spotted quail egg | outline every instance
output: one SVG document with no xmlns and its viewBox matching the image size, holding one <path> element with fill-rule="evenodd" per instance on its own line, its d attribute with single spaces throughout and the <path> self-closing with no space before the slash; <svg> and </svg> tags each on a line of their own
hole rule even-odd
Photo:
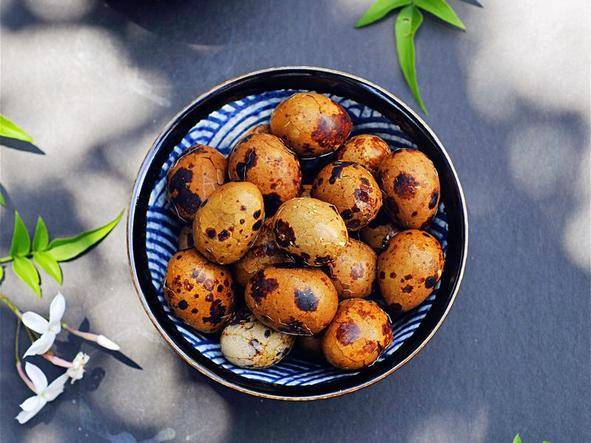
<svg viewBox="0 0 591 443">
<path fill-rule="evenodd" d="M 237 366 L 245 368 L 265 368 L 278 363 L 289 353 L 296 337 L 270 329 L 261 323 L 250 313 L 235 320 L 222 331 L 220 342 L 222 353 L 226 359 Z"/>
</svg>

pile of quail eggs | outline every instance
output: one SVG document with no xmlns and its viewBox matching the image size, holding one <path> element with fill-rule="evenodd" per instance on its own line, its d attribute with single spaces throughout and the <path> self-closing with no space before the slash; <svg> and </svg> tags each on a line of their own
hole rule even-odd
<svg viewBox="0 0 591 443">
<path fill-rule="evenodd" d="M 443 273 L 444 257 L 440 242 L 425 230 L 436 213 L 440 197 L 440 182 L 434 165 L 420 150 L 400 149 L 392 151 L 385 141 L 374 135 L 364 134 L 351 137 L 352 121 L 346 110 L 322 94 L 296 93 L 279 104 L 273 112 L 269 124 L 253 128 L 236 144 L 227 158 L 213 147 L 198 145 L 189 148 L 170 169 L 167 176 L 169 205 L 185 226 L 179 234 L 179 251 L 170 258 L 164 284 L 165 298 L 176 316 L 201 333 L 220 334 L 221 350 L 227 360 L 240 367 L 264 368 L 278 363 L 296 344 L 309 359 L 323 358 L 338 368 L 353 370 L 370 366 L 393 341 L 391 318 L 416 307 L 429 296 Z M 302 163 L 322 155 L 321 169 L 302 175 Z M 383 299 L 383 307 L 368 297 Z"/>
</svg>

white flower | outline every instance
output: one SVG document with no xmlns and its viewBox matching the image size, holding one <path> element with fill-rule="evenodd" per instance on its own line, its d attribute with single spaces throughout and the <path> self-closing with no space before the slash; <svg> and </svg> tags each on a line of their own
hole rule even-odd
<svg viewBox="0 0 591 443">
<path fill-rule="evenodd" d="M 30 397 L 23 402 L 20 406 L 22 410 L 17 416 L 16 419 L 20 424 L 24 424 L 39 412 L 47 402 L 53 401 L 57 396 L 63 392 L 65 384 L 68 378 L 68 374 L 64 373 L 48 385 L 47 379 L 43 372 L 36 366 L 27 362 L 25 366 L 25 370 L 34 388 L 35 396 Z"/>
<path fill-rule="evenodd" d="M 71 367 L 67 369 L 67 374 L 71 379 L 71 384 L 78 380 L 82 379 L 85 371 L 85 365 L 88 363 L 90 356 L 82 352 L 79 352 L 71 363 Z"/>
<path fill-rule="evenodd" d="M 57 335 L 61 330 L 61 322 L 65 309 L 65 300 L 62 294 L 58 293 L 54 298 L 50 306 L 49 321 L 38 314 L 30 311 L 26 312 L 22 315 L 22 321 L 26 327 L 40 334 L 42 336 L 31 345 L 24 355 L 24 357 L 43 354 L 49 350 L 53 344 Z"/>
</svg>

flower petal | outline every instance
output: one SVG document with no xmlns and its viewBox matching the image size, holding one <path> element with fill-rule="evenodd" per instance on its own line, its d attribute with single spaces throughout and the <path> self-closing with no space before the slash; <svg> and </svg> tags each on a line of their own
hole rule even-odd
<svg viewBox="0 0 591 443">
<path fill-rule="evenodd" d="M 103 335 L 98 335 L 96 339 L 97 344 L 107 349 L 116 351 L 120 350 L 120 346 L 114 342 Z"/>
<path fill-rule="evenodd" d="M 20 406 L 22 410 L 29 411 L 35 410 L 37 407 L 39 402 L 44 401 L 37 395 L 36 395 L 26 399 Z"/>
<path fill-rule="evenodd" d="M 83 352 L 78 352 L 73 361 L 73 365 L 83 366 L 89 362 L 90 356 L 87 354 Z"/>
<path fill-rule="evenodd" d="M 50 306 L 49 322 L 53 324 L 56 323 L 61 326 L 61 320 L 64 314 L 66 304 L 64 296 L 59 291 L 54 298 Z"/>
<path fill-rule="evenodd" d="M 56 338 L 56 334 L 49 332 L 45 332 L 39 339 L 32 343 L 32 344 L 25 353 L 24 358 L 34 355 L 39 355 L 43 354 L 49 350 L 53 344 Z"/>
<path fill-rule="evenodd" d="M 43 407 L 46 403 L 46 401 L 42 399 L 41 398 L 39 402 L 34 409 L 25 411 L 25 410 L 21 411 L 17 416 L 16 419 L 20 424 L 24 424 L 37 414 Z"/>
<path fill-rule="evenodd" d="M 47 388 L 44 392 L 43 396 L 48 402 L 53 400 L 59 395 L 63 392 L 65 383 L 68 379 L 68 374 L 64 373 L 53 381 Z"/>
<path fill-rule="evenodd" d="M 25 371 L 27 375 L 33 384 L 35 388 L 37 394 L 39 394 L 47 388 L 48 384 L 47 378 L 43 372 L 36 365 L 26 362 L 25 367 Z"/>
<path fill-rule="evenodd" d="M 73 363 L 66 360 L 56 355 L 51 352 L 47 352 L 42 355 L 42 356 L 53 364 L 57 366 L 65 368 L 69 368 L 72 367 Z"/>
<path fill-rule="evenodd" d="M 34 312 L 29 311 L 22 314 L 22 320 L 25 326 L 30 329 L 38 333 L 42 334 L 47 331 L 49 324 L 47 320 L 38 314 Z"/>
<path fill-rule="evenodd" d="M 71 384 L 75 383 L 74 382 L 83 378 L 85 371 L 85 365 L 88 363 L 90 356 L 82 352 L 79 352 L 76 356 L 72 362 L 71 367 L 67 368 L 67 373 L 71 380 Z"/>
</svg>

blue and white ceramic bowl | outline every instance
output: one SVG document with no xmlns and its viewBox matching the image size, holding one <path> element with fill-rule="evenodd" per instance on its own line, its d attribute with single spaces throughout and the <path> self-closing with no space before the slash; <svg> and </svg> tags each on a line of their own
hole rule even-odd
<svg viewBox="0 0 591 443">
<path fill-rule="evenodd" d="M 461 186 L 447 153 L 430 129 L 405 105 L 392 95 L 364 80 L 343 73 L 317 68 L 278 68 L 253 73 L 225 83 L 200 97 L 174 119 L 155 142 L 143 163 L 134 188 L 128 222 L 128 248 L 133 277 L 143 305 L 150 318 L 164 338 L 183 359 L 210 378 L 240 391 L 255 395 L 286 400 L 309 400 L 341 395 L 368 385 L 395 371 L 418 352 L 436 331 L 448 312 L 458 291 L 465 264 L 467 245 L 467 217 Z M 440 175 L 442 191 L 441 205 L 429 231 L 442 242 L 446 257 L 446 263 L 441 281 L 434 292 L 422 305 L 398 319 L 393 324 L 394 341 L 376 363 L 366 370 L 354 372 L 342 371 L 324 363 L 307 359 L 295 350 L 275 367 L 259 370 L 239 368 L 226 361 L 220 351 L 219 336 L 199 333 L 175 317 L 163 297 L 162 284 L 168 261 L 176 251 L 177 239 L 181 226 L 166 201 L 166 175 L 169 168 L 186 149 L 197 143 L 215 147 L 225 156 L 243 134 L 256 125 L 268 122 L 271 113 L 278 103 L 295 92 L 311 90 L 325 94 L 349 111 L 354 125 L 353 134 L 368 133 L 378 135 L 388 142 L 393 149 L 401 147 L 420 149 L 432 159 Z M 331 160 L 330 156 L 305 162 L 304 168 L 316 168 Z"/>
</svg>

